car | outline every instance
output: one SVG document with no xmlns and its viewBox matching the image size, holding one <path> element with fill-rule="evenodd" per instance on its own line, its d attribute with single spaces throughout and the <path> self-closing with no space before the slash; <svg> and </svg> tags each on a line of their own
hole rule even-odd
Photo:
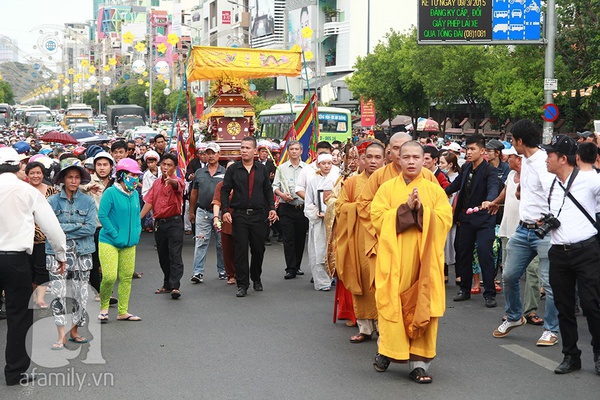
<svg viewBox="0 0 600 400">
<path fill-rule="evenodd" d="M 80 131 L 84 131 L 89 132 L 93 134 L 95 133 L 97 129 L 95 125 L 96 124 L 84 123 L 76 123 L 71 125 L 71 129 L 73 132 Z"/>
<path fill-rule="evenodd" d="M 513 9 L 511 12 L 511 18 L 522 18 L 523 14 L 522 10 L 520 9 Z"/>
<path fill-rule="evenodd" d="M 137 127 L 134 129 L 128 131 L 125 135 L 125 140 L 133 140 L 138 137 L 144 138 L 143 139 L 146 144 L 157 135 L 160 133 L 158 131 L 146 126 L 141 127 Z"/>
<path fill-rule="evenodd" d="M 526 1 L 527 0 L 509 0 L 510 5 L 511 4 L 518 3 L 518 4 L 525 5 Z"/>
</svg>

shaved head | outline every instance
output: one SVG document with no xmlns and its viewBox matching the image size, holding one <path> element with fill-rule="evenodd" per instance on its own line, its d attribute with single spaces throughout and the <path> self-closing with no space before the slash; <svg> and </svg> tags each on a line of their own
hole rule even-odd
<svg viewBox="0 0 600 400">
<path fill-rule="evenodd" d="M 400 149 L 405 143 L 409 142 L 413 139 L 410 134 L 403 132 L 398 132 L 391 137 L 389 142 L 389 146 L 390 156 L 393 162 L 396 166 L 399 171 L 401 169 L 400 160 Z"/>
<path fill-rule="evenodd" d="M 402 151 L 406 148 L 418 148 L 421 150 L 421 154 L 424 154 L 424 149 L 422 145 L 419 142 L 410 140 L 412 141 L 405 142 L 401 147 L 400 150 L 400 154 L 402 154 Z"/>
</svg>

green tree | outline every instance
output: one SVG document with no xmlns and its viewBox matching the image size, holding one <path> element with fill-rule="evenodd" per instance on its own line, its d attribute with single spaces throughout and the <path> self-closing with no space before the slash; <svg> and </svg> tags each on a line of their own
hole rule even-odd
<svg viewBox="0 0 600 400">
<path fill-rule="evenodd" d="M 115 88 L 110 91 L 109 99 L 109 104 L 129 104 L 129 88 L 131 85 L 126 81 L 121 81 L 119 86 Z"/>
<path fill-rule="evenodd" d="M 589 120 L 600 117 L 600 94 L 595 86 L 591 95 L 580 96 L 579 89 L 586 89 L 600 82 L 600 36 L 597 32 L 600 32 L 600 3 L 596 1 L 582 0 L 564 0 L 556 10 L 558 23 L 556 49 L 557 56 L 561 58 L 567 73 L 559 78 L 559 92 L 566 91 L 566 95 L 557 96 L 556 102 L 561 112 L 561 117 L 566 118 L 568 127 L 574 130 L 582 130 L 589 127 Z M 570 95 L 572 90 L 576 90 L 575 96 Z"/>
<path fill-rule="evenodd" d="M 11 86 L 7 81 L 1 80 L 0 81 L 0 103 L 3 103 L 14 104 L 14 94 Z"/>
</svg>

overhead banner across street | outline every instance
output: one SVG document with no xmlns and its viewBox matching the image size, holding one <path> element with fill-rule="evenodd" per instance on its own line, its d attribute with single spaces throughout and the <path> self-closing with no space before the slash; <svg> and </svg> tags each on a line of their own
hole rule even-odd
<svg viewBox="0 0 600 400">
<path fill-rule="evenodd" d="M 224 78 L 246 78 L 244 79 L 284 76 L 296 77 L 300 75 L 301 67 L 301 51 L 283 50 L 237 48 L 202 46 L 193 46 L 187 68 L 187 81 L 214 80 Z"/>
</svg>

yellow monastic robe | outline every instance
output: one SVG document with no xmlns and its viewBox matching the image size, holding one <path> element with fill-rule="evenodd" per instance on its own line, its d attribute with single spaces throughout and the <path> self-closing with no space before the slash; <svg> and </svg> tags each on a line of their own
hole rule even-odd
<svg viewBox="0 0 600 400">
<path fill-rule="evenodd" d="M 452 224 L 452 209 L 445 193 L 437 181 L 432 183 L 420 176 L 407 185 L 401 175 L 383 184 L 377 192 L 371 204 L 371 214 L 373 226 L 379 240 L 377 252 L 375 277 L 376 297 L 380 338 L 379 345 L 379 353 L 397 360 L 408 360 L 411 354 L 428 358 L 435 358 L 438 319 L 443 315 L 445 308 L 444 259 L 444 247 L 447 234 Z M 429 268 L 430 276 L 430 289 L 431 321 L 425 333 L 417 339 L 412 340 L 407 337 L 403 320 L 400 294 L 408 289 L 417 280 L 419 264 L 423 268 Z M 417 187 L 423 208 L 423 232 L 414 226 L 400 234 L 396 233 L 397 210 L 400 205 L 405 203 L 415 187 Z M 429 246 L 425 247 L 425 237 L 429 240 Z"/>
<path fill-rule="evenodd" d="M 365 253 L 369 259 L 371 273 L 370 274 L 371 286 L 374 286 L 375 274 L 375 257 L 377 253 L 377 241 L 376 232 L 371 222 L 371 203 L 381 185 L 385 182 L 396 177 L 400 174 L 394 163 L 390 163 L 372 173 L 367 183 L 357 199 L 358 214 L 360 219 L 361 224 L 365 230 L 365 241 L 364 239 Z M 423 167 L 421 174 L 426 180 L 439 184 L 432 172 Z"/>
<path fill-rule="evenodd" d="M 361 225 L 358 218 L 357 198 L 368 182 L 368 177 L 364 171 L 360 174 L 349 178 L 343 183 L 338 199 L 335 204 L 337 225 L 337 250 L 336 255 L 338 276 L 353 296 L 354 313 L 358 319 L 377 319 L 377 314 L 374 291 L 370 291 L 371 283 L 369 262 L 364 249 L 364 242 L 365 230 Z"/>
</svg>

